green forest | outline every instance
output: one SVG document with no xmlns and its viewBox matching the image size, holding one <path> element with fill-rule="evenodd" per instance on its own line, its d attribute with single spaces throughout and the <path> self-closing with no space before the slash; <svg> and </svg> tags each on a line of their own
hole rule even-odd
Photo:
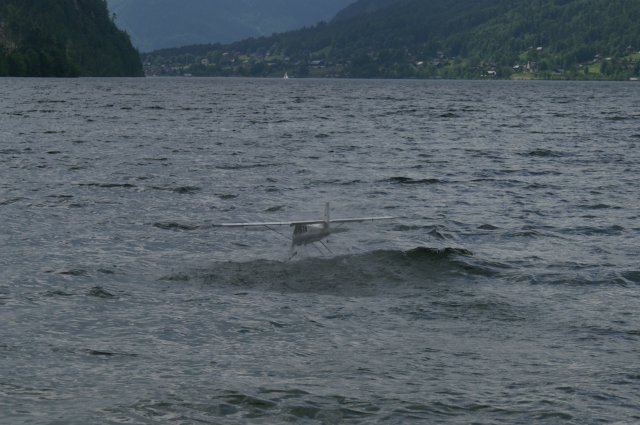
<svg viewBox="0 0 640 425">
<path fill-rule="evenodd" d="M 294 77 L 415 78 L 605 79 L 610 80 L 638 79 L 640 72 L 640 1 L 636 0 L 398 0 L 394 5 L 371 13 L 354 13 L 353 7 L 348 17 L 317 25 L 311 28 L 228 44 L 199 45 L 156 51 L 143 55 L 146 73 L 156 75 L 233 76 L 282 76 L 285 72 Z"/>
<path fill-rule="evenodd" d="M 143 75 L 139 54 L 132 46 L 128 35 L 117 28 L 108 12 L 105 0 L 0 0 L 0 76 L 56 77 L 97 76 L 139 76 Z"/>
</svg>

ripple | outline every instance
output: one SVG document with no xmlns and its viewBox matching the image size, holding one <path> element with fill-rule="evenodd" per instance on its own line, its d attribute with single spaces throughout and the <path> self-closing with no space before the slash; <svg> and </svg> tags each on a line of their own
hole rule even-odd
<svg viewBox="0 0 640 425">
<path fill-rule="evenodd" d="M 99 298 L 108 299 L 115 298 L 116 296 L 110 292 L 99 286 L 92 287 L 87 293 L 88 296 Z"/>
<path fill-rule="evenodd" d="M 556 151 L 549 149 L 536 149 L 526 153 L 527 156 L 535 157 L 548 158 L 561 157 L 565 155 L 561 152 Z"/>
<path fill-rule="evenodd" d="M 181 186 L 177 187 L 161 186 L 151 186 L 151 189 L 165 191 L 169 191 L 174 192 L 180 194 L 194 194 L 199 192 L 203 189 L 201 187 L 193 186 Z"/>
<path fill-rule="evenodd" d="M 92 356 L 104 357 L 108 358 L 115 357 L 138 357 L 138 354 L 126 353 L 114 352 L 102 350 L 89 349 L 85 349 L 84 352 Z"/>
<path fill-rule="evenodd" d="M 612 226 L 598 227 L 584 226 L 566 229 L 562 229 L 562 233 L 571 234 L 575 234 L 588 236 L 601 235 L 616 235 L 624 232 L 625 228 L 621 226 L 617 225 L 610 225 Z"/>
<path fill-rule="evenodd" d="M 640 270 L 633 270 L 631 271 L 627 271 L 622 273 L 622 277 L 625 279 L 630 281 L 634 283 L 640 283 Z"/>
<path fill-rule="evenodd" d="M 445 183 L 441 180 L 436 178 L 416 179 L 408 177 L 400 176 L 395 176 L 397 177 L 392 177 L 386 180 L 387 182 L 399 184 L 408 184 L 425 185 L 438 184 Z"/>
<path fill-rule="evenodd" d="M 152 224 L 154 227 L 165 230 L 187 231 L 191 231 L 196 230 L 201 228 L 201 225 L 192 225 L 170 221 L 168 222 L 157 222 Z"/>
<path fill-rule="evenodd" d="M 494 230 L 498 230 L 499 228 L 493 225 L 489 224 L 483 224 L 479 226 L 478 225 L 478 229 L 483 230 L 487 230 L 491 231 Z"/>
<path fill-rule="evenodd" d="M 133 184 L 127 183 L 79 183 L 78 186 L 85 187 L 111 188 L 123 188 L 127 189 L 136 188 L 137 186 Z"/>
<path fill-rule="evenodd" d="M 621 209 L 621 207 L 608 205 L 609 204 L 599 203 L 598 204 L 586 205 L 581 205 L 580 207 L 584 209 L 591 210 L 612 209 Z"/>
<path fill-rule="evenodd" d="M 83 269 L 70 269 L 68 270 L 63 270 L 54 272 L 60 275 L 61 275 L 77 277 L 83 276 L 87 276 L 89 272 L 87 270 Z M 49 272 L 47 273 L 51 273 L 53 272 Z"/>
<path fill-rule="evenodd" d="M 0 200 L 0 206 L 4 206 L 13 204 L 23 200 L 25 200 L 28 198 L 20 197 L 15 197 L 17 198 L 13 198 L 2 200 Z"/>
</svg>

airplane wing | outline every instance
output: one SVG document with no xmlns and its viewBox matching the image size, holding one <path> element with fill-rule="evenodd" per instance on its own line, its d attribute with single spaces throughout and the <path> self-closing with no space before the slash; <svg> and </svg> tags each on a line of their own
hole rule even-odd
<svg viewBox="0 0 640 425">
<path fill-rule="evenodd" d="M 320 224 L 325 223 L 325 220 L 307 220 L 305 221 L 297 221 L 275 222 L 257 222 L 235 223 L 228 223 L 214 224 L 213 227 L 255 227 L 278 226 L 290 226 L 303 225 Z M 335 219 L 329 220 L 329 223 L 343 223 L 358 222 L 395 219 L 395 217 L 387 216 L 389 217 L 367 217 L 357 218 Z"/>
<path fill-rule="evenodd" d="M 334 219 L 330 219 L 330 205 L 327 201 L 325 208 L 325 215 L 324 219 L 316 220 L 302 220 L 278 222 L 257 222 L 235 223 L 225 223 L 212 225 L 215 227 L 258 227 L 281 226 L 286 226 L 309 225 L 329 223 L 343 223 L 358 222 L 393 219 L 396 217 L 383 216 L 385 217 L 362 217 L 356 218 Z"/>
<path fill-rule="evenodd" d="M 361 222 L 367 221 L 388 220 L 394 219 L 397 217 L 387 216 L 383 216 L 381 217 L 370 217 L 354 218 L 336 219 L 332 219 L 331 218 L 330 223 L 340 223 Z"/>
<path fill-rule="evenodd" d="M 249 222 L 247 223 L 228 223 L 214 224 L 214 227 L 251 227 L 272 226 L 289 226 L 297 224 L 301 224 L 297 222 Z"/>
</svg>

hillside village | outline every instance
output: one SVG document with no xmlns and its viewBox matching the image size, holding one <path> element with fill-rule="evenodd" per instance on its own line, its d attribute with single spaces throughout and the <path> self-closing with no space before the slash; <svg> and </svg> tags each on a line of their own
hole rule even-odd
<svg viewBox="0 0 640 425">
<path fill-rule="evenodd" d="M 549 55 L 541 45 L 521 53 L 518 61 L 509 66 L 505 66 L 489 61 L 482 61 L 474 66 L 463 58 L 449 57 L 442 51 L 438 51 L 435 57 L 420 58 L 409 55 L 402 61 L 388 62 L 388 68 L 396 71 L 386 77 L 407 78 L 454 78 L 461 68 L 466 68 L 467 78 L 534 79 L 608 79 L 620 74 L 620 79 L 637 80 L 640 73 L 640 52 L 628 46 L 626 56 L 619 57 L 597 54 L 589 61 L 577 64 L 571 68 L 551 68 L 546 57 Z M 212 45 L 212 50 L 198 53 L 186 53 L 174 56 L 155 56 L 151 54 L 145 55 L 143 64 L 146 76 L 230 76 L 281 77 L 286 73 L 291 77 L 302 78 L 311 77 L 315 78 L 374 77 L 355 70 L 358 64 L 353 59 L 334 60 L 311 56 L 305 59 L 297 59 L 268 52 L 259 52 L 249 53 L 238 51 L 228 51 Z M 382 63 L 387 59 L 381 54 L 371 53 L 367 59 L 373 63 Z"/>
<path fill-rule="evenodd" d="M 400 2 L 385 2 L 386 8 L 367 13 L 367 1 L 357 2 L 363 7 L 353 9 L 349 18 L 318 24 L 313 27 L 224 45 L 220 44 L 198 45 L 156 51 L 143 55 L 147 75 L 239 76 L 281 77 L 286 73 L 292 77 L 407 78 L 587 79 L 626 80 L 640 78 L 639 60 L 640 56 L 640 3 L 623 0 L 539 0 L 535 2 L 524 0 L 404 0 Z"/>
</svg>

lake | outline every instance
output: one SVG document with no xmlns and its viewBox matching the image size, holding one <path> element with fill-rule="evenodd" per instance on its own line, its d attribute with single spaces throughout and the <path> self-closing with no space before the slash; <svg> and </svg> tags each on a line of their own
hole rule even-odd
<svg viewBox="0 0 640 425">
<path fill-rule="evenodd" d="M 599 424 L 640 422 L 640 371 L 637 365 L 640 343 L 640 166 L 640 85 L 634 82 L 446 81 L 316 80 L 150 78 L 146 79 L 0 79 L 0 320 L 0 422 L 14 424 L 375 424 Z M 216 223 L 322 219 L 325 202 L 331 202 L 332 217 L 393 216 L 393 220 L 349 224 L 325 244 L 298 247 L 290 260 L 290 228 L 219 228 Z"/>
</svg>

